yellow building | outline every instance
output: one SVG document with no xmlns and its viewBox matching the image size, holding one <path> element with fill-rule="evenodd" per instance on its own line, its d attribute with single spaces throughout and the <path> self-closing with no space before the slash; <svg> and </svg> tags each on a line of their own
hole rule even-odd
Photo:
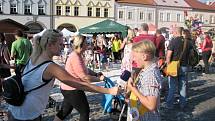
<svg viewBox="0 0 215 121">
<path fill-rule="evenodd" d="M 53 22 L 54 28 L 60 29 L 66 28 L 69 30 L 74 32 L 75 31 L 79 30 L 79 29 L 98 22 L 102 21 L 106 19 L 114 19 L 114 0 L 55 0 L 53 9 L 53 16 L 54 24 Z"/>
</svg>

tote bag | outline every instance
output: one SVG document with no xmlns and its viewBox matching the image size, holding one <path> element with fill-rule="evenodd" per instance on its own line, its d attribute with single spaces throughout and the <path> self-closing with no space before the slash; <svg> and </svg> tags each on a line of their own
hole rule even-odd
<svg viewBox="0 0 215 121">
<path fill-rule="evenodd" d="M 171 61 L 167 66 L 167 75 L 170 76 L 174 77 L 178 76 L 180 64 L 180 61 Z"/>
</svg>

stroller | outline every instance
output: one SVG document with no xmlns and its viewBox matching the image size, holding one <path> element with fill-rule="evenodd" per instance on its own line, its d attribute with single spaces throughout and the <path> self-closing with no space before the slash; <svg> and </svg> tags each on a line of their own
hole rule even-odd
<svg viewBox="0 0 215 121">
<path fill-rule="evenodd" d="M 127 114 L 126 109 L 125 98 L 122 94 L 114 96 L 109 94 L 104 94 L 103 97 L 102 101 L 103 113 L 109 113 L 112 120 L 115 121 L 126 121 L 126 112 Z M 105 83 L 104 87 L 106 88 L 110 88 L 115 86 L 115 83 L 109 78 L 105 77 L 104 81 Z"/>
</svg>

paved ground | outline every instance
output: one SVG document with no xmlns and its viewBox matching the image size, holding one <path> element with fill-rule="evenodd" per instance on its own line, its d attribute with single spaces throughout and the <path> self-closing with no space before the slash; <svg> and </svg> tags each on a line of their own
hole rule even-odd
<svg viewBox="0 0 215 121">
<path fill-rule="evenodd" d="M 190 78 L 188 91 L 189 97 L 188 102 L 188 106 L 186 110 L 182 111 L 178 109 L 178 105 L 176 104 L 174 110 L 167 110 L 162 107 L 162 106 L 164 102 L 164 96 L 162 96 L 161 101 L 162 102 L 161 107 L 161 113 L 162 121 L 215 121 L 215 89 L 215 74 L 205 75 L 199 74 L 201 73 L 197 73 L 191 72 L 189 78 Z M 102 94 L 91 93 L 87 93 L 90 106 L 91 110 L 90 116 L 91 120 L 100 121 L 114 121 L 111 119 L 109 114 L 102 114 L 103 110 L 101 106 Z M 53 118 L 55 114 L 57 109 L 56 108 L 47 108 L 43 116 L 44 117 L 44 121 L 51 121 Z M 116 69 L 117 67 L 112 71 L 108 72 L 104 72 L 106 76 L 111 77 L 112 80 L 116 80 L 119 74 L 119 70 Z M 78 113 L 74 110 L 71 114 L 66 120 L 67 121 L 78 121 L 79 117 Z M 2 103 L 0 108 L 2 109 L 6 109 L 7 105 L 3 103 Z M 54 93 L 59 92 L 59 88 L 55 87 L 53 91 L 51 92 Z M 100 82 L 98 85 L 102 85 Z M 0 118 L 0 121 L 4 119 Z M 48 106 L 53 107 L 53 105 Z"/>
</svg>

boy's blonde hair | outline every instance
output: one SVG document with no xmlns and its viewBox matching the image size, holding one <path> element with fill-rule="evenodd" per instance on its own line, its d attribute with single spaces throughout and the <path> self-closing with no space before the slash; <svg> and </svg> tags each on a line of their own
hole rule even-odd
<svg viewBox="0 0 215 121">
<path fill-rule="evenodd" d="M 156 47 L 155 47 L 154 43 L 149 40 L 142 40 L 142 41 L 135 43 L 133 43 L 132 47 L 132 51 L 136 52 L 145 53 L 151 56 L 151 59 L 154 59 L 156 51 Z"/>
</svg>

